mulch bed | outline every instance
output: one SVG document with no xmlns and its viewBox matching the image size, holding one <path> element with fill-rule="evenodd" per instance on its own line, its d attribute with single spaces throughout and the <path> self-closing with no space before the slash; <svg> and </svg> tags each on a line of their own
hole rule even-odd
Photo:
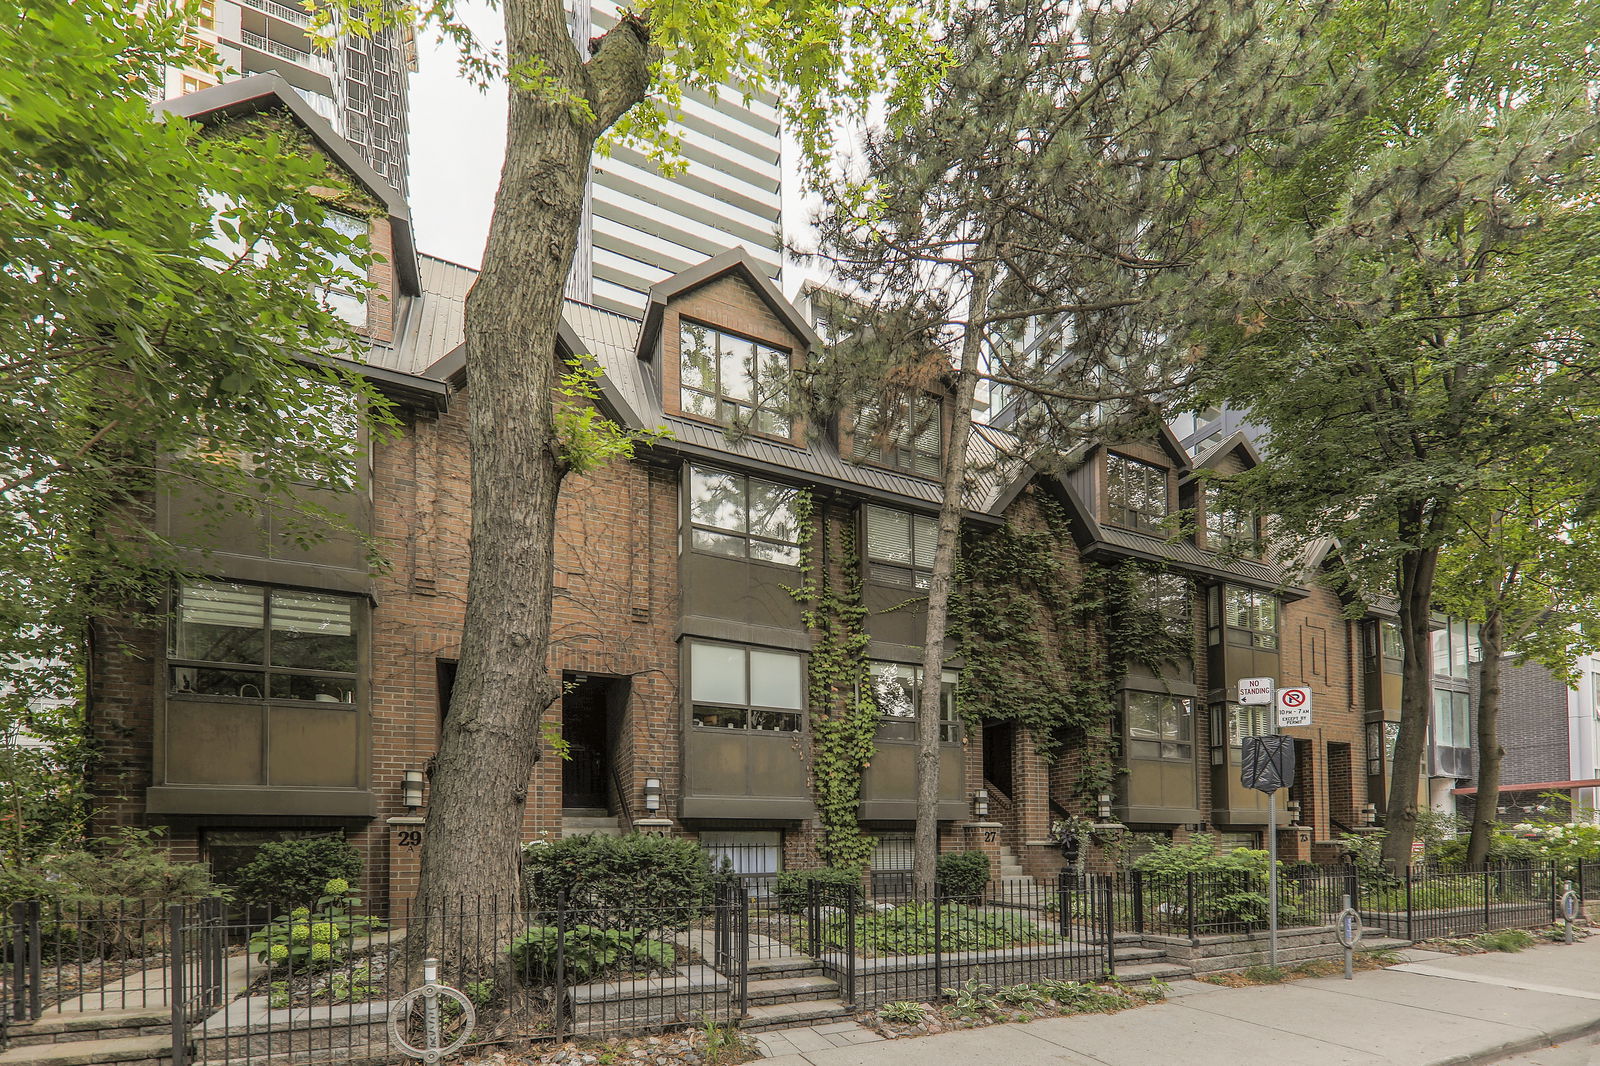
<svg viewBox="0 0 1600 1066">
<path fill-rule="evenodd" d="M 482 1053 L 461 1061 L 460 1066 L 731 1066 L 759 1059 L 760 1053 L 749 1036 L 725 1029 L 717 1030 L 715 1047 L 708 1049 L 706 1032 L 697 1028 L 661 1035 L 590 1042 L 570 1042 L 546 1048 L 525 1050 L 500 1050 Z"/>
</svg>

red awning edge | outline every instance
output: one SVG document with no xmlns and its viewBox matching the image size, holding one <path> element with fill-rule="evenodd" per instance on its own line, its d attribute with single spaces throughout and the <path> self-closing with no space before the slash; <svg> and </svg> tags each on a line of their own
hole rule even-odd
<svg viewBox="0 0 1600 1066">
<path fill-rule="evenodd" d="M 1500 794 L 1535 791 L 1568 790 L 1582 788 L 1600 788 L 1600 778 L 1544 782 L 1499 786 Z M 1453 795 L 1474 795 L 1479 791 L 1477 787 L 1452 788 Z"/>
</svg>

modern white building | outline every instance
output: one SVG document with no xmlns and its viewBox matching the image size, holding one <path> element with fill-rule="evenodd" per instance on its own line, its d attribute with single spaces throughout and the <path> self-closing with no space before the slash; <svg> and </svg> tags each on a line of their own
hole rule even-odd
<svg viewBox="0 0 1600 1066">
<path fill-rule="evenodd" d="M 765 92 L 747 101 L 741 91 L 728 88 L 715 99 L 703 93 L 686 91 L 677 130 L 687 171 L 665 178 L 643 153 L 623 146 L 593 160 L 584 220 L 567 295 L 613 311 L 637 314 L 644 308 L 649 287 L 731 247 L 742 247 L 775 282 L 781 278 L 782 144 L 775 98 Z M 566 0 L 573 34 L 581 49 L 616 23 L 619 5 L 613 0 Z"/>
<path fill-rule="evenodd" d="M 388 29 L 367 38 L 345 33 L 331 50 L 318 49 L 309 36 L 310 15 L 293 0 L 202 0 L 195 36 L 218 52 L 221 71 L 192 68 L 169 68 L 162 98 L 170 98 L 211 87 L 222 80 L 269 72 L 280 73 L 375 169 L 405 195 L 407 191 L 408 133 L 407 74 L 416 70 L 416 43 L 410 29 Z"/>
</svg>

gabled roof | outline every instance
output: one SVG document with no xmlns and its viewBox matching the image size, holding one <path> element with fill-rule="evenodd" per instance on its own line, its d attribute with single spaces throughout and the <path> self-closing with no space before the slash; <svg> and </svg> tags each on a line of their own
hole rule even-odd
<svg viewBox="0 0 1600 1066">
<path fill-rule="evenodd" d="M 635 354 L 642 360 L 650 360 L 660 330 L 666 303 L 698 287 L 731 273 L 741 274 L 768 307 L 807 348 L 818 349 L 823 343 L 800 311 L 788 301 L 741 246 L 726 250 L 695 266 L 680 272 L 652 286 L 650 290 L 642 327 L 638 334 Z"/>
<path fill-rule="evenodd" d="M 204 124 L 279 108 L 289 113 L 316 141 L 323 151 L 382 204 L 391 222 L 394 268 L 402 295 L 416 296 L 422 291 L 417 254 L 414 243 L 409 208 L 397 190 L 372 168 L 326 119 L 316 113 L 280 74 L 266 73 L 230 81 L 217 86 L 153 104 L 156 114 L 171 114 Z"/>
<path fill-rule="evenodd" d="M 1187 481 L 1200 471 L 1213 469 L 1227 455 L 1236 452 L 1242 455 L 1247 467 L 1260 465 L 1261 457 L 1247 433 L 1240 429 L 1223 440 L 1196 456 L 1191 465 L 1193 473 L 1183 480 Z"/>
<path fill-rule="evenodd" d="M 1164 419 L 1156 419 L 1157 431 L 1148 438 L 1144 438 L 1145 442 L 1157 443 L 1170 461 L 1173 468 L 1181 473 L 1189 468 L 1191 464 L 1190 456 L 1177 439 Z M 1135 443 L 1136 439 L 1122 439 L 1100 438 L 1095 442 L 1098 446 L 1114 451 L 1119 444 Z"/>
</svg>

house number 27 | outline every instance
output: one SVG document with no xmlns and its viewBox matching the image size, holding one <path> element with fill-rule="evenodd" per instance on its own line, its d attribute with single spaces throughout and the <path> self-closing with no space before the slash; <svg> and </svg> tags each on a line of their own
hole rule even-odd
<svg viewBox="0 0 1600 1066">
<path fill-rule="evenodd" d="M 996 840 L 997 830 L 989 829 L 983 830 L 983 839 L 985 843 L 991 843 Z"/>
</svg>

